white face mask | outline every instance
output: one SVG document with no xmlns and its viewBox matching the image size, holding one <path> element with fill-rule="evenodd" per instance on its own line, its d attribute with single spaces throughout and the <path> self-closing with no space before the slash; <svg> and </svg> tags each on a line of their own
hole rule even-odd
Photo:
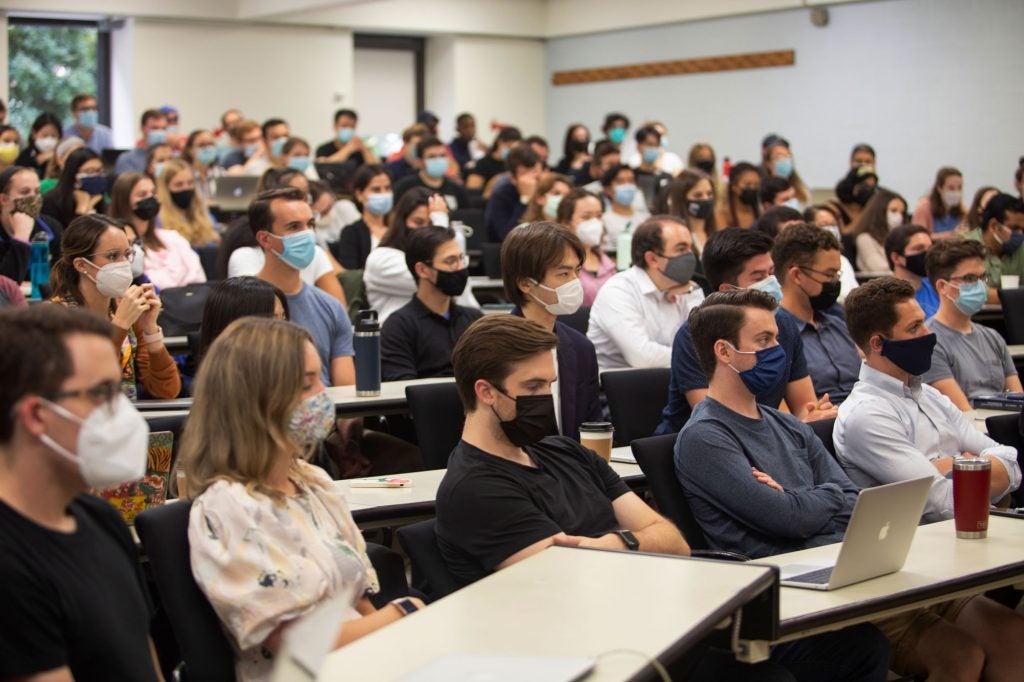
<svg viewBox="0 0 1024 682">
<path fill-rule="evenodd" d="M 531 292 L 531 296 L 547 310 L 550 314 L 558 316 L 563 315 L 570 315 L 576 312 L 582 304 L 584 295 L 581 281 L 577 278 L 558 287 L 553 289 L 531 280 L 537 287 L 556 294 L 557 298 L 556 303 L 549 304 L 542 301 Z"/>
<path fill-rule="evenodd" d="M 131 285 L 133 277 L 132 264 L 125 260 L 114 263 L 110 263 L 99 268 L 95 278 L 87 272 L 83 273 L 95 283 L 100 294 L 112 298 L 122 298 Z M 92 262 L 85 259 L 87 263 L 96 267 Z"/>
<path fill-rule="evenodd" d="M 827 225 L 821 226 L 821 230 L 822 229 L 832 234 L 841 245 L 841 234 L 840 230 L 838 226 L 833 224 Z"/>
<path fill-rule="evenodd" d="M 35 147 L 40 152 L 47 152 L 53 150 L 56 146 L 59 140 L 55 137 L 40 137 L 35 139 Z"/>
<path fill-rule="evenodd" d="M 44 400 L 48 407 L 60 416 L 80 424 L 77 442 L 77 452 L 71 452 L 54 441 L 50 436 L 43 434 L 39 439 L 54 451 L 76 464 L 86 484 L 96 488 L 105 488 L 140 479 L 146 471 L 149 428 L 147 423 L 125 395 L 120 394 L 109 408 L 104 406 L 96 409 L 84 420 L 57 404 Z"/>
<path fill-rule="evenodd" d="M 593 247 L 598 246 L 601 242 L 604 228 L 602 221 L 598 218 L 593 218 L 580 222 L 576 227 L 577 236 L 586 247 Z"/>
<path fill-rule="evenodd" d="M 941 195 L 943 202 L 948 209 L 954 208 L 960 205 L 962 198 L 962 192 L 958 191 L 943 191 Z"/>
<path fill-rule="evenodd" d="M 887 223 L 890 229 L 894 229 L 904 224 L 904 213 L 897 211 L 887 211 Z"/>
</svg>

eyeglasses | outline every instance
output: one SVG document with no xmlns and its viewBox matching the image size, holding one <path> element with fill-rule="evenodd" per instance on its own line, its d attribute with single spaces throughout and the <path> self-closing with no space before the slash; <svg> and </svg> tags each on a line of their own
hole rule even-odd
<svg viewBox="0 0 1024 682">
<path fill-rule="evenodd" d="M 955 276 L 950 276 L 949 281 L 951 282 L 955 280 L 967 285 L 972 285 L 984 279 L 984 275 L 966 274 L 967 275 Z"/>
<path fill-rule="evenodd" d="M 102 168 L 98 170 L 88 171 L 81 171 L 76 175 L 76 179 L 79 180 L 86 177 L 95 177 L 103 174 Z"/>
<path fill-rule="evenodd" d="M 130 248 L 124 251 L 117 250 L 113 250 L 105 252 L 98 252 L 90 255 L 92 257 L 97 256 L 101 256 L 108 261 L 116 263 L 125 260 L 123 261 L 133 262 L 136 251 Z"/>
<path fill-rule="evenodd" d="M 60 391 L 52 394 L 51 400 L 55 401 L 70 398 L 84 398 L 97 407 L 104 407 L 111 410 L 114 402 L 122 392 L 120 382 L 112 380 L 107 380 L 88 388 Z"/>
<path fill-rule="evenodd" d="M 460 269 L 469 266 L 469 256 L 465 254 L 460 254 L 457 256 L 453 255 L 441 261 L 441 265 L 448 268 Z M 424 261 L 424 264 L 434 269 L 438 269 L 430 262 Z"/>
<path fill-rule="evenodd" d="M 797 266 L 802 270 L 806 270 L 806 271 L 821 275 L 827 278 L 827 281 L 835 283 L 835 282 L 839 282 L 842 276 L 842 271 L 840 270 L 833 273 L 831 272 L 820 271 L 806 266 Z"/>
</svg>

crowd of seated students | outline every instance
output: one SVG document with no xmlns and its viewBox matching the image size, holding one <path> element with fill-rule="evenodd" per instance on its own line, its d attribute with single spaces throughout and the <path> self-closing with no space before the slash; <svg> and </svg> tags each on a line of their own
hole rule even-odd
<svg viewBox="0 0 1024 682">
<path fill-rule="evenodd" d="M 92 96 L 80 95 L 62 132 L 58 116 L 41 115 L 26 136 L 0 127 L 0 303 L 22 305 L 17 284 L 28 279 L 32 241 L 49 243 L 52 304 L 3 315 L 5 348 L 40 347 L 54 361 L 31 366 L 7 352 L 0 409 L 0 548 L 28 548 L 44 530 L 88 538 L 104 558 L 78 547 L 55 550 L 126 589 L 132 631 L 93 628 L 95 604 L 57 568 L 26 576 L 23 561 L 0 560 L 0 583 L 19 607 L 0 620 L 0 680 L 63 668 L 88 680 L 106 656 L 125 679 L 157 679 L 143 616 L 146 595 L 118 522 L 81 492 L 132 479 L 138 468 L 138 442 L 124 436 L 139 416 L 120 398 L 174 398 L 184 383 L 158 324 L 162 290 L 219 279 L 206 304 L 192 418 L 185 429 L 180 463 L 190 482 L 193 573 L 236 646 L 240 679 L 263 678 L 287 624 L 348 583 L 360 587 L 338 646 L 401 617 L 407 607 L 377 610 L 363 595 L 376 587 L 362 537 L 329 478 L 420 469 L 422 462 L 410 442 L 335 416 L 324 388 L 355 383 L 353 328 L 340 276 L 358 273 L 368 306 L 380 314 L 383 380 L 454 376 L 467 416 L 437 499 L 439 546 L 452 573 L 468 583 L 554 544 L 689 553 L 680 532 L 635 496 L 601 460 L 577 444 L 581 423 L 603 420 L 598 373 L 615 368 L 666 368 L 671 380 L 658 434 L 681 433 L 676 458 L 679 483 L 713 546 L 757 557 L 841 540 L 858 489 L 928 473 L 935 479 L 924 520 L 951 516 L 950 456 L 966 453 L 991 459 L 993 502 L 1021 485 L 1015 452 L 979 434 L 962 414 L 979 395 L 1022 390 L 1006 342 L 970 318 L 997 298 L 1003 275 L 1024 275 L 1024 202 L 987 186 L 965 208 L 960 171 L 944 166 L 910 218 L 908 201 L 880 183 L 871 146 L 855 145 L 833 199 L 814 205 L 785 138 L 767 135 L 756 163 L 737 162 L 720 178 L 712 145 L 693 144 L 685 162 L 668 149 L 665 126 L 649 120 L 631 134 L 627 116 L 609 113 L 595 144 L 586 125 L 569 126 L 558 168 L 550 168 L 547 141 L 506 125 L 488 145 L 477 140 L 475 119 L 463 113 L 450 144 L 438 138 L 438 117 L 424 111 L 389 157 L 360 135 L 355 110 L 336 111 L 331 139 L 314 149 L 280 117 L 259 123 L 229 109 L 217 129 L 180 132 L 174 107 L 146 109 L 135 146 L 118 157 L 109 176 L 102 155 L 114 145 Z M 878 679 L 888 666 L 902 672 L 1020 670 L 1019 653 L 1001 644 L 1024 633 L 1021 619 L 984 598 L 957 600 L 914 615 L 777 646 L 765 667 L 725 671 L 730 662 L 711 654 L 702 665 L 709 678 L 804 679 L 811 661 L 841 658 L 850 664 L 836 679 Z M 501 280 L 512 314 L 485 317 L 469 283 L 467 235 L 452 216 L 482 208 L 484 241 L 500 244 Z M 225 225 L 216 206 L 217 181 L 233 175 L 260 176 L 259 193 L 244 214 Z M 61 640 L 61 615 L 49 607 L 58 596 L 91 614 Z M 838 462 L 826 453 L 805 422 L 835 418 Z M 349 195 L 318 179 L 334 166 L 353 178 Z M 100 443 L 124 458 L 118 470 L 92 460 Z M 16 619 L 30 608 L 48 614 L 15 638 Z M 257 552 L 239 533 L 265 518 Z M 758 516 L 722 501 L 765 498 Z M 590 307 L 585 334 L 560 319 Z M 216 249 L 219 271 L 207 274 L 199 254 Z M 862 271 L 893 274 L 858 286 L 853 262 Z"/>
</svg>

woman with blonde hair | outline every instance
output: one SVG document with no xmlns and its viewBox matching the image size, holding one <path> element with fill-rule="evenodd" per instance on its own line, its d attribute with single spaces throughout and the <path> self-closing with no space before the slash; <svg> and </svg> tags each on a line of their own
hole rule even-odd
<svg viewBox="0 0 1024 682">
<path fill-rule="evenodd" d="M 140 269 L 158 289 L 184 286 L 188 284 L 206 282 L 206 277 L 198 255 L 180 234 L 171 230 L 157 228 L 155 224 L 161 205 L 155 194 L 155 185 L 147 174 L 136 172 L 126 172 L 118 176 L 112 188 L 109 215 L 131 225 L 136 236 L 135 243 L 142 245 L 144 263 L 133 263 L 137 272 L 140 265 L 145 266 Z"/>
<path fill-rule="evenodd" d="M 306 461 L 319 441 L 326 437 L 334 421 L 334 405 L 321 382 L 320 360 L 307 331 L 291 323 L 268 318 L 245 317 L 230 324 L 209 347 L 196 379 L 193 410 L 183 433 L 181 463 L 193 501 L 188 529 L 192 574 L 220 618 L 237 652 L 236 676 L 240 680 L 268 680 L 284 629 L 322 602 L 351 588 L 355 598 L 343 617 L 344 624 L 333 644 L 337 648 L 399 619 L 423 605 L 418 599 L 400 598 L 377 611 L 363 594 L 380 589 L 361 535 L 342 494 L 326 473 Z"/>
<path fill-rule="evenodd" d="M 69 307 L 83 307 L 110 321 L 112 325 L 112 340 L 118 352 L 122 370 L 122 386 L 130 399 L 137 399 L 139 384 L 151 398 L 175 399 L 182 388 L 178 370 L 164 343 L 163 333 L 157 322 L 161 306 L 152 284 L 133 285 L 131 264 L 137 254 L 131 246 L 123 224 L 115 219 L 98 214 L 77 217 L 63 232 L 60 259 L 54 263 L 51 273 L 54 301 Z"/>
<path fill-rule="evenodd" d="M 159 216 L 159 227 L 177 232 L 182 236 L 195 248 L 217 243 L 219 239 L 201 196 L 196 191 L 196 182 L 193 170 L 185 161 L 175 159 L 166 162 L 157 178 L 157 198 L 161 205 Z"/>
<path fill-rule="evenodd" d="M 540 220 L 554 221 L 556 218 L 561 200 L 573 190 L 572 181 L 566 176 L 556 173 L 548 172 L 543 174 L 537 185 L 526 209 L 520 220 L 521 223 L 530 223 Z"/>
</svg>

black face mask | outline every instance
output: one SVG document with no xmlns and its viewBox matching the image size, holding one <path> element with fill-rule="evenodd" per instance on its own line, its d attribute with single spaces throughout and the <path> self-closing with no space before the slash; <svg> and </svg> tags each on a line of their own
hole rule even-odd
<svg viewBox="0 0 1024 682">
<path fill-rule="evenodd" d="M 740 202 L 751 207 L 757 207 L 759 190 L 755 188 L 746 188 L 741 190 L 739 197 Z"/>
<path fill-rule="evenodd" d="M 688 200 L 687 205 L 687 212 L 693 217 L 702 220 L 707 220 L 713 210 L 714 201 L 710 199 L 706 200 Z"/>
<path fill-rule="evenodd" d="M 695 166 L 702 171 L 709 175 L 713 172 L 714 166 L 714 161 L 706 159 L 702 159 L 695 162 Z"/>
<path fill-rule="evenodd" d="M 452 297 L 456 297 L 462 295 L 468 282 L 469 271 L 467 267 L 453 272 L 441 270 L 437 270 L 437 279 L 435 284 L 440 291 L 446 295 Z"/>
<path fill-rule="evenodd" d="M 184 210 L 188 209 L 192 202 L 195 194 L 195 190 L 182 190 L 184 191 L 172 192 L 170 193 L 172 201 L 179 209 Z"/>
<path fill-rule="evenodd" d="M 500 427 L 508 440 L 517 447 L 525 447 L 536 443 L 547 436 L 558 435 L 554 406 L 553 395 L 520 396 L 514 399 L 516 404 L 516 415 L 512 420 L 502 421 L 492 405 L 491 408 L 499 422 Z M 505 396 L 512 398 L 499 389 L 496 389 Z"/>
<path fill-rule="evenodd" d="M 589 143 L 585 141 L 575 140 L 571 140 L 569 147 L 570 152 L 575 153 L 586 153 L 589 148 Z"/>
<path fill-rule="evenodd" d="M 866 204 L 874 194 L 876 188 L 873 186 L 860 185 L 855 188 L 853 194 L 853 198 L 856 203 L 862 206 L 866 205 Z"/>
<path fill-rule="evenodd" d="M 151 196 L 140 201 L 132 207 L 132 212 L 139 218 L 143 220 L 150 220 L 159 213 L 161 206 L 159 202 L 155 197 Z"/>
<path fill-rule="evenodd" d="M 841 282 L 828 282 L 822 283 L 822 290 L 817 296 L 809 296 L 809 302 L 813 310 L 818 311 L 826 310 L 832 307 L 838 299 L 841 288 Z"/>
<path fill-rule="evenodd" d="M 925 268 L 926 255 L 926 251 L 918 254 L 905 256 L 906 262 L 906 269 L 910 272 L 919 277 L 923 278 L 927 277 L 926 266 Z"/>
</svg>

